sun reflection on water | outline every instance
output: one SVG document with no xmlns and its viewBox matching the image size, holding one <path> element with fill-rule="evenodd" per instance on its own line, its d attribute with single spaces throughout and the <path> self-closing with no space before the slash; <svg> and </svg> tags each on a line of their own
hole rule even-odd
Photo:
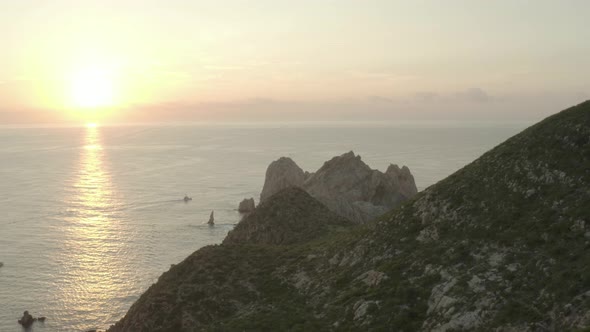
<svg viewBox="0 0 590 332">
<path fill-rule="evenodd" d="M 111 310 L 104 310 L 117 305 L 112 301 L 121 295 L 125 296 L 128 290 L 123 257 L 126 257 L 125 231 L 122 227 L 118 213 L 120 204 L 106 162 L 105 150 L 102 146 L 100 128 L 89 125 L 85 130 L 83 145 L 80 154 L 78 170 L 73 182 L 74 189 L 69 198 L 69 208 L 67 212 L 66 241 L 64 245 L 63 269 L 62 294 L 61 299 L 65 312 L 77 313 L 73 315 L 66 314 L 61 317 L 65 324 L 73 328 L 84 329 L 100 327 L 92 324 L 116 319 L 105 315 Z"/>
<path fill-rule="evenodd" d="M 83 220 L 87 222 L 97 223 L 102 222 L 109 222 L 109 219 L 105 217 L 104 209 L 112 205 L 112 185 L 109 174 L 105 171 L 103 163 L 104 155 L 104 151 L 101 145 L 98 127 L 87 127 L 86 132 L 85 143 L 81 158 L 79 177 L 76 187 L 78 189 L 80 197 L 80 207 L 84 208 L 83 213 L 87 216 Z"/>
</svg>

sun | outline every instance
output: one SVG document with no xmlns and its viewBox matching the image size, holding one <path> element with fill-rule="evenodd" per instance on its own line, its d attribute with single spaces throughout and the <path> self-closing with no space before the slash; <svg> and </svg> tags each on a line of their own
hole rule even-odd
<svg viewBox="0 0 590 332">
<path fill-rule="evenodd" d="M 70 85 L 70 95 L 71 101 L 74 107 L 84 109 L 95 109 L 113 106 L 115 103 L 115 94 L 114 77 L 110 71 L 98 66 L 92 66 L 79 69 L 72 74 Z"/>
</svg>

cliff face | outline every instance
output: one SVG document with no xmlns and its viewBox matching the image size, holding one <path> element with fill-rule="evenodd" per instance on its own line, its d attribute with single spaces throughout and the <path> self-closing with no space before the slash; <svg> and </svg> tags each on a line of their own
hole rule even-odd
<svg viewBox="0 0 590 332">
<path fill-rule="evenodd" d="M 267 169 L 265 176 L 265 181 L 261 195 L 260 202 L 264 201 L 268 198 L 284 189 L 291 187 L 302 187 L 303 184 L 306 178 L 306 174 L 291 158 L 282 157 L 277 160 L 272 162 Z"/>
<path fill-rule="evenodd" d="M 248 198 L 250 199 L 245 199 L 240 202 L 238 208 L 238 212 L 243 213 L 249 213 L 255 210 L 255 202 L 253 198 Z"/>
<path fill-rule="evenodd" d="M 283 157 L 269 165 L 260 201 L 285 188 L 292 187 L 300 187 L 324 204 L 332 211 L 350 220 L 360 223 L 366 222 L 388 211 L 402 202 L 414 196 L 418 192 L 412 175 L 406 165 L 401 169 L 396 165 L 391 165 L 385 173 L 372 169 L 351 151 L 328 161 L 315 173 L 306 173 L 289 158 Z"/>
<path fill-rule="evenodd" d="M 227 244 L 203 248 L 172 268 L 134 304 L 127 314 L 111 331 L 261 331 L 280 330 L 303 331 L 316 330 L 337 331 L 380 330 L 421 331 L 493 330 L 500 331 L 564 331 L 590 328 L 590 101 L 555 115 L 513 137 L 449 177 L 420 193 L 415 198 L 373 222 L 289 246 L 262 244 Z"/>
</svg>

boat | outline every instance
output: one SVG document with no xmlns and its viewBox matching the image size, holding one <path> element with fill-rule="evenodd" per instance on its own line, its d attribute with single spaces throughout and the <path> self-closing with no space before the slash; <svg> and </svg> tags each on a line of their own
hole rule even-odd
<svg viewBox="0 0 590 332">
<path fill-rule="evenodd" d="M 183 197 L 184 202 L 187 202 L 192 200 L 192 198 L 185 194 L 184 199 Z"/>
</svg>

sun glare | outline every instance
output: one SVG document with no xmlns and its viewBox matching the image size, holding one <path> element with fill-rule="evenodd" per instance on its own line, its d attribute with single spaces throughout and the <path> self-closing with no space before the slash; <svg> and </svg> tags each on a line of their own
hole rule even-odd
<svg viewBox="0 0 590 332">
<path fill-rule="evenodd" d="M 81 69 L 75 72 L 71 79 L 71 88 L 70 90 L 73 106 L 77 108 L 88 109 L 93 109 L 112 106 L 115 102 L 115 92 L 113 75 L 107 70 L 97 67 L 90 67 Z"/>
</svg>

